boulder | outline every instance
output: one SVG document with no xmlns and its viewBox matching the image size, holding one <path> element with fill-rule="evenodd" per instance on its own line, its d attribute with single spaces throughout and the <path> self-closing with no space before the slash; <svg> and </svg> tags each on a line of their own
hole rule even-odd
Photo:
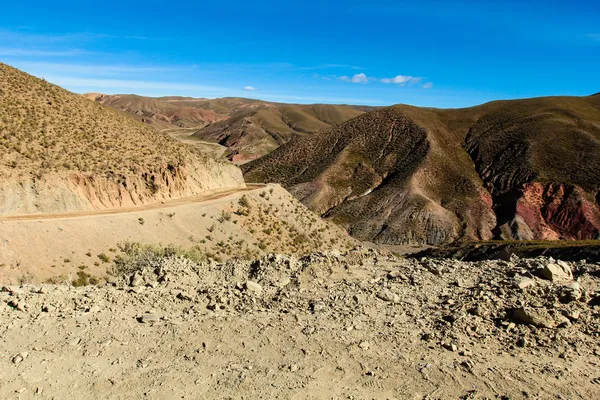
<svg viewBox="0 0 600 400">
<path fill-rule="evenodd" d="M 518 308 L 513 311 L 512 317 L 514 322 L 518 323 L 531 325 L 542 328 L 554 328 L 556 325 L 553 319 L 546 310 L 542 309 L 528 308 Z"/>
<path fill-rule="evenodd" d="M 245 284 L 245 289 L 248 291 L 258 295 L 262 293 L 262 287 L 260 284 L 253 281 L 248 280 Z"/>
<path fill-rule="evenodd" d="M 567 263 L 560 261 L 555 262 L 557 263 L 550 263 L 544 266 L 540 273 L 542 277 L 549 280 L 553 282 L 569 282 L 573 280 L 573 275 L 570 267 Z"/>
<path fill-rule="evenodd" d="M 400 297 L 396 294 L 387 289 L 382 289 L 377 295 L 378 298 L 384 301 L 396 303 L 400 300 Z"/>
</svg>

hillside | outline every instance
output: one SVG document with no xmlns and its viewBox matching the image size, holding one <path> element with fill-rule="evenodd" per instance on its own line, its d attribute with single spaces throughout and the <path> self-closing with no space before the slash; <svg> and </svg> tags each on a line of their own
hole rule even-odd
<svg viewBox="0 0 600 400">
<path fill-rule="evenodd" d="M 184 196 L 222 187 L 235 187 L 244 184 L 239 169 L 227 163 L 215 161 L 129 117 L 125 114 L 89 101 L 78 95 L 0 63 L 0 214 L 14 214 L 112 208 Z"/>
<path fill-rule="evenodd" d="M 204 126 L 210 123 L 223 120 L 229 116 L 218 113 L 213 110 L 206 107 L 195 107 L 194 104 L 183 98 L 156 98 L 133 95 L 120 95 L 86 94 L 85 96 L 97 102 L 105 105 L 125 112 L 132 115 L 135 119 L 148 124 L 159 130 L 176 127 L 187 128 L 195 128 Z M 203 102 L 203 98 L 199 101 Z"/>
<path fill-rule="evenodd" d="M 511 239 L 591 239 L 600 237 L 600 96 L 584 97 L 556 97 L 494 102 L 467 109 L 441 110 L 400 105 L 367 113 L 319 135 L 298 137 L 266 156 L 243 167 L 246 179 L 251 182 L 272 181 L 281 183 L 316 212 L 343 225 L 356 237 L 383 243 L 413 243 L 444 244 L 460 239 L 475 240 L 496 238 Z"/>
<path fill-rule="evenodd" d="M 225 146 L 229 149 L 229 158 L 236 163 L 243 163 L 257 158 L 269 153 L 295 136 L 319 132 L 340 124 L 363 113 L 360 109 L 351 106 L 331 105 L 278 105 L 238 113 L 229 119 L 209 125 L 195 133 L 194 136 L 206 140 L 216 141 Z"/>
<path fill-rule="evenodd" d="M 111 95 L 88 93 L 85 97 L 126 113 L 160 131 L 171 130 L 175 128 L 197 128 L 197 132 L 183 132 L 186 140 L 198 139 L 217 143 L 228 148 L 228 159 L 238 163 L 243 163 L 268 153 L 298 134 L 314 133 L 344 122 L 363 113 L 368 107 L 317 104 L 313 105 L 292 105 L 242 98 L 224 98 L 210 99 L 170 96 L 156 98 L 133 95 Z"/>
</svg>

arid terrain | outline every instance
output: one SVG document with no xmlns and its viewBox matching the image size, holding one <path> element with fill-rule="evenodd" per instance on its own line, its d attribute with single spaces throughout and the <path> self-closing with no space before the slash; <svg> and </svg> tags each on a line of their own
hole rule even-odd
<svg viewBox="0 0 600 400">
<path fill-rule="evenodd" d="M 493 102 L 467 109 L 444 109 L 422 108 L 401 105 L 371 111 L 318 135 L 298 137 L 262 158 L 242 166 L 248 182 L 279 182 L 317 214 L 343 225 L 356 238 L 383 243 L 447 244 L 459 240 L 515 239 L 575 240 L 599 239 L 600 232 L 600 95 L 584 97 L 555 97 Z"/>
<path fill-rule="evenodd" d="M 0 283 L 51 282 L 69 284 L 83 276 L 101 284 L 114 260 L 127 255 L 122 249 L 129 243 L 151 246 L 166 246 L 198 260 L 222 261 L 231 258 L 253 259 L 270 252 L 302 255 L 316 250 L 347 249 L 359 243 L 347 235 L 343 229 L 319 218 L 278 185 L 265 187 L 251 187 L 245 190 L 234 189 L 209 193 L 165 203 L 112 210 L 48 215 L 0 216 Z"/>
<path fill-rule="evenodd" d="M 86 98 L 0 63 L 0 398 L 26 399 L 171 399 L 175 398 L 280 399 L 597 399 L 600 395 L 600 305 L 599 182 L 600 98 L 554 98 L 492 103 L 464 110 L 423 109 L 405 106 L 376 109 L 348 106 L 278 104 L 239 98 L 209 99 L 88 94 Z M 567 244 L 546 239 L 590 239 Z"/>
<path fill-rule="evenodd" d="M 213 189 L 244 186 L 244 181 L 238 168 L 228 163 L 214 159 L 165 135 L 159 135 L 156 131 L 124 114 L 98 104 L 6 65 L 0 63 L 0 213 L 4 215 L 116 208 L 160 201 L 198 194 Z"/>
<path fill-rule="evenodd" d="M 196 128 L 188 139 L 196 138 L 225 146 L 227 150 L 227 158 L 239 164 L 261 157 L 285 143 L 295 136 L 316 133 L 331 128 L 361 114 L 371 107 L 321 104 L 308 105 L 283 104 L 243 98 L 200 99 L 179 97 L 168 97 L 154 98 L 132 95 L 108 95 L 92 93 L 84 95 L 88 98 L 126 113 L 158 130 L 169 130 L 176 133 L 175 127 L 187 133 L 188 129 L 182 128 Z"/>
<path fill-rule="evenodd" d="M 62 285 L 5 286 L 0 293 L 0 383 L 0 395 L 4 398 L 242 398 L 470 399 L 525 398 L 596 399 L 600 393 L 600 350 L 598 346 L 600 301 L 600 267 L 596 264 L 558 262 L 544 258 L 475 262 L 406 259 L 361 249 L 344 252 L 312 253 L 302 258 L 271 254 L 254 261 L 196 262 L 180 256 L 160 257 L 150 251 L 117 266 L 109 285 L 74 287 Z"/>
</svg>

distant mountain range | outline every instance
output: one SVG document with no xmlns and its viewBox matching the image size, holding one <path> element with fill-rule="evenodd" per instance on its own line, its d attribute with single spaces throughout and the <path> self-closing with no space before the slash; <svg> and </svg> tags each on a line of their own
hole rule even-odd
<svg viewBox="0 0 600 400">
<path fill-rule="evenodd" d="M 420 108 L 401 105 L 374 110 L 317 135 L 296 136 L 289 142 L 263 157 L 242 167 L 248 182 L 280 182 L 314 211 L 343 225 L 356 237 L 381 243 L 413 243 L 442 244 L 460 240 L 511 239 L 595 239 L 600 237 L 600 95 L 585 97 L 553 97 L 493 102 L 467 109 L 446 109 Z"/>
<path fill-rule="evenodd" d="M 228 148 L 228 158 L 237 163 L 243 163 L 266 154 L 298 135 L 310 134 L 329 129 L 334 125 L 342 123 L 363 113 L 368 107 L 337 105 L 292 105 L 240 98 L 201 99 L 181 97 L 165 97 L 155 98 L 132 95 L 107 95 L 95 93 L 89 93 L 84 96 L 100 103 L 130 114 L 136 119 L 150 125 L 159 130 L 178 128 L 198 128 L 193 136 L 201 139 L 218 143 Z"/>
</svg>

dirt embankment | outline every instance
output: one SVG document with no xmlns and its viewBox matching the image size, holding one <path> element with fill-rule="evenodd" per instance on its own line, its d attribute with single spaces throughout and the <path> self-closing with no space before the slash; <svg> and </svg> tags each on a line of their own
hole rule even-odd
<svg viewBox="0 0 600 400">
<path fill-rule="evenodd" d="M 0 215 L 12 215 L 67 212 L 93 210 L 122 208 L 170 200 L 194 195 L 216 189 L 243 188 L 245 184 L 239 169 L 233 165 L 208 160 L 187 166 L 177 166 L 165 165 L 137 174 L 108 177 L 96 177 L 90 174 L 80 173 L 69 173 L 44 175 L 40 179 L 30 178 L 13 178 L 3 181 L 0 185 Z"/>
</svg>

